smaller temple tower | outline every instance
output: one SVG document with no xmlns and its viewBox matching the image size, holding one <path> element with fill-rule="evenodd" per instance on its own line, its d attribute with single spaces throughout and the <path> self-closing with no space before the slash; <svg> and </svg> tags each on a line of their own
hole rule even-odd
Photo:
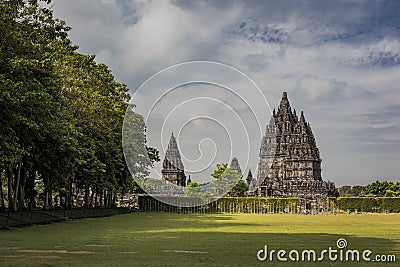
<svg viewBox="0 0 400 267">
<path fill-rule="evenodd" d="M 251 183 L 253 179 L 252 173 L 250 169 L 249 168 L 248 174 L 246 180 L 248 186 L 250 186 Z"/>
<path fill-rule="evenodd" d="M 172 133 L 166 153 L 163 163 L 162 174 L 163 179 L 172 183 L 179 186 L 186 186 L 186 178 L 183 165 L 178 147 L 175 137 Z"/>
<path fill-rule="evenodd" d="M 242 176 L 242 172 L 237 158 L 235 156 L 232 160 L 229 168 L 233 170 L 236 170 L 240 176 L 241 178 Z"/>
</svg>

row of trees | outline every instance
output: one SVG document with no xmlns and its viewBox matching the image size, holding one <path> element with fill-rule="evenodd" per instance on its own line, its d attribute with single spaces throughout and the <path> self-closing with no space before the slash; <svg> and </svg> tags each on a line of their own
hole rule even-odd
<svg viewBox="0 0 400 267">
<path fill-rule="evenodd" d="M 226 163 L 217 164 L 217 167 L 211 175 L 214 178 L 211 182 L 210 189 L 206 189 L 205 192 L 202 192 L 200 183 L 193 181 L 188 184 L 185 192 L 186 196 L 193 197 L 206 197 L 209 195 L 211 195 L 209 191 L 216 192 L 220 196 L 228 196 L 243 197 L 247 193 L 248 187 L 239 174 L 237 170 L 234 170 L 227 167 L 229 165 Z"/>
<path fill-rule="evenodd" d="M 88 207 L 98 205 L 103 206 L 112 205 L 117 193 L 126 192 L 133 189 L 135 185 L 125 163 L 121 142 L 121 134 L 124 115 L 130 98 L 127 87 L 123 84 L 116 82 L 107 65 L 95 63 L 94 57 L 77 53 L 77 46 L 72 45 L 67 33 L 71 29 L 62 21 L 54 18 L 51 10 L 43 6 L 36 0 L 0 0 L 0 175 L 1 209 L 7 208 L 18 210 L 35 207 L 38 194 L 45 208 L 54 207 L 54 196 L 57 195 L 57 205 L 70 208 L 76 203 L 79 193 L 84 196 L 81 204 Z M 136 124 L 141 125 L 139 133 L 145 141 L 143 117 L 135 116 Z M 151 164 L 150 160 L 139 166 L 144 173 Z M 153 160 L 157 160 L 157 150 L 149 148 Z"/>
<path fill-rule="evenodd" d="M 358 196 L 362 197 L 366 196 L 375 197 L 400 197 L 400 182 L 392 182 L 384 181 L 385 182 L 376 181 L 374 182 L 369 184 L 365 186 L 343 186 L 338 189 L 339 196 L 343 197 L 350 196 Z"/>
</svg>

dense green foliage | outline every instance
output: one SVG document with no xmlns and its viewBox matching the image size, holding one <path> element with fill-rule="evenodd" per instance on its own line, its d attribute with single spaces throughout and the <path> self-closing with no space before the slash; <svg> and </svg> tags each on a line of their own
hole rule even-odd
<svg viewBox="0 0 400 267">
<path fill-rule="evenodd" d="M 0 188 L 6 187 L 8 194 L 1 194 L 1 207 L 17 210 L 35 206 L 39 195 L 41 204 L 47 209 L 56 206 L 69 207 L 74 205 L 97 206 L 111 206 L 115 200 L 116 194 L 131 190 L 134 184 L 125 163 L 121 142 L 121 135 L 123 120 L 129 98 L 127 86 L 116 82 L 107 65 L 95 63 L 94 56 L 83 55 L 76 52 L 77 46 L 72 45 L 67 34 L 70 29 L 64 22 L 53 17 L 52 11 L 42 5 L 36 0 L 7 0 L 0 2 L 0 140 Z M 143 119 L 138 114 L 136 123 L 141 126 L 139 134 L 145 139 Z M 158 152 L 152 148 L 148 148 L 153 161 L 158 159 Z M 149 166 L 151 162 L 139 166 L 141 172 Z M 78 195 L 84 195 L 84 199 L 78 199 Z"/>
<path fill-rule="evenodd" d="M 349 210 L 352 211 L 356 210 L 362 212 L 393 212 L 397 213 L 400 212 L 400 197 L 340 197 L 334 200 L 339 208 L 340 209 L 345 211 Z"/>
<path fill-rule="evenodd" d="M 393 212 L 400 213 L 400 197 L 383 197 L 385 198 L 380 198 L 380 201 L 378 202 L 380 205 L 380 211 L 385 212 Z"/>
<path fill-rule="evenodd" d="M 384 181 L 385 182 L 382 182 L 376 181 L 372 183 L 367 185 L 363 193 L 366 195 L 382 196 L 391 197 L 396 197 L 400 196 L 400 182 L 396 182 L 396 183 Z"/>
<path fill-rule="evenodd" d="M 201 185 L 198 183 L 194 181 L 190 181 L 192 182 L 188 183 L 185 189 L 185 196 L 192 197 L 199 197 L 201 193 L 200 191 L 201 189 Z"/>
<path fill-rule="evenodd" d="M 338 194 L 340 197 L 353 196 L 358 196 L 365 190 L 365 186 L 350 186 L 347 185 L 337 188 Z"/>
<path fill-rule="evenodd" d="M 374 212 L 400 213 L 400 197 L 330 197 L 328 201 L 321 200 L 320 202 L 306 201 L 296 198 L 270 198 L 248 197 L 225 197 L 214 199 L 211 197 L 207 199 L 209 204 L 204 205 L 204 196 L 197 197 L 196 195 L 185 197 L 159 197 L 155 199 L 149 195 L 139 196 L 139 210 L 147 212 L 172 212 L 221 213 L 310 213 L 316 213 L 333 211 L 333 208 L 339 209 L 343 211 Z M 172 203 L 173 205 L 165 203 Z"/>
<path fill-rule="evenodd" d="M 361 212 L 371 212 L 377 209 L 377 204 L 375 199 L 373 198 L 353 197 L 340 197 L 337 199 L 338 207 L 341 209 L 346 211 L 347 210 L 353 211 L 357 210 Z"/>
<path fill-rule="evenodd" d="M 214 199 L 211 197 L 207 199 L 208 204 L 204 204 L 204 196 L 197 197 L 197 195 L 185 197 L 159 197 L 156 199 L 147 195 L 139 196 L 139 207 L 140 211 L 149 212 L 165 212 L 208 213 L 303 213 L 305 208 L 304 203 L 301 203 L 300 199 L 294 198 L 270 198 L 248 197 L 225 197 Z M 171 203 L 176 205 L 166 204 Z M 196 186 L 195 188 L 200 188 Z"/>
<path fill-rule="evenodd" d="M 235 196 L 239 197 L 245 196 L 245 194 L 248 189 L 248 187 L 236 170 L 231 169 L 227 167 L 228 165 L 226 162 L 221 164 L 217 164 L 217 167 L 211 175 L 214 179 L 211 183 L 215 191 L 219 193 L 218 195 Z"/>
<path fill-rule="evenodd" d="M 346 185 L 338 188 L 338 192 L 340 197 L 356 196 L 365 196 L 374 197 L 374 196 L 378 197 L 382 196 L 389 197 L 400 197 L 400 182 L 390 182 L 386 181 L 382 182 L 376 181 L 372 183 L 365 186 L 355 186 L 351 187 Z"/>
</svg>

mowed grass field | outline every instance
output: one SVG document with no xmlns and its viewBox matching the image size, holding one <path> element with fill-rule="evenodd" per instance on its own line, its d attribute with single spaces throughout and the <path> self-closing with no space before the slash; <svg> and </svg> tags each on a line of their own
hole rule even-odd
<svg viewBox="0 0 400 267">
<path fill-rule="evenodd" d="M 400 266 L 400 214 L 321 215 L 251 214 L 182 214 L 160 213 L 131 213 L 103 218 L 86 219 L 45 225 L 37 225 L 0 231 L 0 266 Z M 336 241 L 344 237 L 347 241 L 347 249 L 371 250 L 374 254 L 392 254 L 396 255 L 396 263 L 329 261 L 327 255 L 323 262 L 292 262 L 278 262 L 276 256 L 273 261 L 259 261 L 256 256 L 258 251 L 268 244 L 268 249 L 298 250 L 313 249 L 317 252 L 330 247 L 337 250 Z"/>
</svg>

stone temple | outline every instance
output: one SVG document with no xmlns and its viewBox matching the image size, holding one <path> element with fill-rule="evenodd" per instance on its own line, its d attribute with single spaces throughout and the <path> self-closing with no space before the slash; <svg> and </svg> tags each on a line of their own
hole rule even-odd
<svg viewBox="0 0 400 267">
<path fill-rule="evenodd" d="M 182 162 L 180 154 L 176 140 L 172 133 L 166 153 L 163 163 L 162 171 L 162 175 L 163 179 L 173 184 L 181 186 L 186 186 L 186 176 L 184 170 L 184 166 Z"/>
<path fill-rule="evenodd" d="M 261 182 L 254 194 L 263 197 L 288 197 L 312 199 L 323 198 L 334 194 L 335 190 L 335 183 L 323 181 L 321 174 L 321 160 L 318 147 L 310 125 L 306 120 L 303 113 L 298 117 L 295 110 L 292 111 L 287 97 L 287 93 L 283 91 L 283 95 L 277 111 L 274 110 L 270 122 L 267 126 L 265 135 L 262 139 L 259 157 L 258 172 L 257 180 Z"/>
<path fill-rule="evenodd" d="M 236 170 L 237 172 L 240 176 L 241 178 L 242 176 L 242 172 L 237 158 L 235 156 L 232 160 L 230 165 L 229 168 L 233 170 Z"/>
</svg>

